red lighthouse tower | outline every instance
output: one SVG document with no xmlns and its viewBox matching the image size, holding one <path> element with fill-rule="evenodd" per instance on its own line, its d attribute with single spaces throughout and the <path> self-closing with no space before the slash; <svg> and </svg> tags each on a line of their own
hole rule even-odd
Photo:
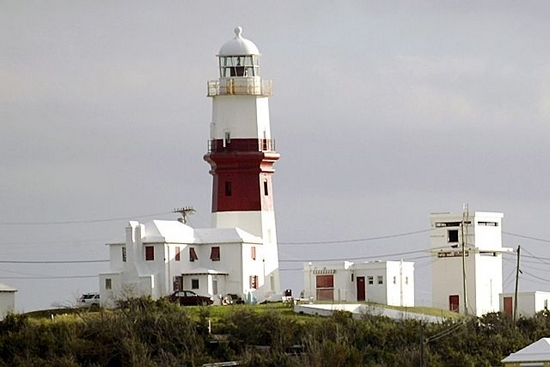
<svg viewBox="0 0 550 367">
<path fill-rule="evenodd" d="M 213 226 L 217 228 L 239 228 L 261 238 L 263 243 L 261 253 L 264 270 L 263 279 L 259 279 L 260 284 L 266 291 L 279 292 L 278 257 L 272 183 L 273 166 L 280 156 L 275 150 L 275 144 L 271 137 L 268 98 L 272 92 L 270 80 L 262 80 L 259 73 L 259 63 L 260 53 L 254 43 L 242 37 L 242 29 L 238 26 L 235 30 L 235 38 L 224 44 L 218 53 L 219 69 L 219 79 L 208 83 L 208 96 L 212 98 L 213 105 L 209 149 L 204 158 L 210 165 L 213 178 L 212 205 L 212 216 Z"/>
</svg>

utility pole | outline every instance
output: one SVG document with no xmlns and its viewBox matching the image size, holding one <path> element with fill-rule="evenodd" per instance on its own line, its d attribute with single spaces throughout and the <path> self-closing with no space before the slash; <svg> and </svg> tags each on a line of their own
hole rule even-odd
<svg viewBox="0 0 550 367">
<path fill-rule="evenodd" d="M 462 269 L 463 291 L 463 295 L 464 311 L 465 315 L 468 315 L 468 302 L 467 292 L 466 269 L 465 248 L 466 236 L 465 230 L 466 232 L 465 224 L 466 226 L 466 220 L 469 216 L 468 209 L 468 204 L 464 204 L 463 209 L 463 216 L 461 224 L 461 239 L 462 244 L 461 248 L 462 252 Z"/>
<path fill-rule="evenodd" d="M 178 222 L 179 221 L 184 224 L 187 224 L 189 215 L 193 214 L 196 212 L 194 208 L 190 207 L 183 207 L 181 208 L 177 208 L 173 210 L 173 213 L 180 213 L 182 216 L 182 218 L 178 218 Z"/>
<path fill-rule="evenodd" d="M 515 324 L 517 316 L 518 290 L 519 277 L 520 271 L 520 266 L 519 268 L 520 262 L 520 249 L 521 249 L 520 245 L 518 245 L 517 250 L 517 255 L 516 274 L 515 285 L 514 300 L 513 321 L 514 325 Z"/>
<path fill-rule="evenodd" d="M 419 323 L 420 331 L 420 367 L 424 367 L 425 366 L 424 361 L 424 337 L 422 321 L 421 319 Z"/>
</svg>

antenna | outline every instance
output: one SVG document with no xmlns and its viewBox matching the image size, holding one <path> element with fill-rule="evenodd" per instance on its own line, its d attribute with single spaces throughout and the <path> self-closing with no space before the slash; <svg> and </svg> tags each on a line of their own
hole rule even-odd
<svg viewBox="0 0 550 367">
<path fill-rule="evenodd" d="M 179 220 L 178 221 L 184 224 L 187 224 L 189 215 L 193 214 L 197 211 L 192 207 L 183 207 L 181 208 L 177 208 L 173 210 L 173 213 L 180 213 L 182 217 L 177 219 Z"/>
</svg>

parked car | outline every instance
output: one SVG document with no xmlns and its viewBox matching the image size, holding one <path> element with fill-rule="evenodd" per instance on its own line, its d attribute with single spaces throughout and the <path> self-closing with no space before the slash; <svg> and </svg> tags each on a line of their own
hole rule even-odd
<svg viewBox="0 0 550 367">
<path fill-rule="evenodd" d="M 173 293 L 167 297 L 170 302 L 174 302 L 178 303 L 183 306 L 200 305 L 209 305 L 213 304 L 213 299 L 210 297 L 201 296 L 192 291 L 184 290 L 182 291 L 178 291 Z"/>
<path fill-rule="evenodd" d="M 100 305 L 100 294 L 98 293 L 85 293 L 79 298 L 78 303 L 78 307 L 87 308 L 98 308 Z"/>
</svg>

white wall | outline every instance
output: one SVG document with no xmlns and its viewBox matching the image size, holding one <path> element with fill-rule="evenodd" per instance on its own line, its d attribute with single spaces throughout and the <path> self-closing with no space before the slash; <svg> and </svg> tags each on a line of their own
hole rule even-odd
<svg viewBox="0 0 550 367">
<path fill-rule="evenodd" d="M 519 292 L 517 300 L 517 316 L 523 316 L 530 317 L 534 316 L 538 312 L 543 311 L 545 307 L 550 307 L 550 292 L 540 291 L 536 291 L 534 292 Z M 504 297 L 512 297 L 512 307 L 514 304 L 514 293 L 503 293 L 499 295 L 499 308 L 501 312 L 504 312 Z"/>
<path fill-rule="evenodd" d="M 0 291 L 0 320 L 2 320 L 9 312 L 13 312 L 15 307 L 15 292 L 13 291 Z"/>
</svg>

